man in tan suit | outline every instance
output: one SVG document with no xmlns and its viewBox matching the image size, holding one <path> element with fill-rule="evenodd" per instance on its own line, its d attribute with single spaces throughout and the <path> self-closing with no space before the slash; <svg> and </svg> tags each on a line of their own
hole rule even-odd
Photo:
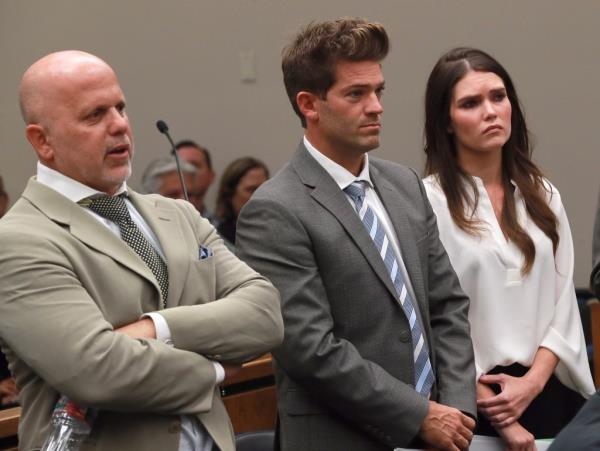
<svg viewBox="0 0 600 451">
<path fill-rule="evenodd" d="M 283 333 L 277 292 L 270 283 L 230 253 L 209 223 L 190 204 L 153 195 L 139 195 L 127 187 L 134 147 L 123 95 L 113 70 L 96 56 L 76 51 L 63 51 L 41 58 L 24 73 L 19 93 L 28 139 L 38 155 L 37 177 L 31 178 L 22 196 L 0 223 L 0 346 L 5 351 L 18 386 L 23 410 L 19 430 L 20 450 L 38 449 L 51 429 L 50 418 L 59 393 L 100 412 L 83 450 L 234 450 L 232 430 L 216 386 L 235 371 L 239 363 L 279 345 Z M 126 206 L 126 224 L 108 218 L 92 205 L 112 201 Z M 133 245 L 127 238 L 134 229 L 137 239 Z M 137 249 L 143 241 L 144 253 Z"/>
</svg>

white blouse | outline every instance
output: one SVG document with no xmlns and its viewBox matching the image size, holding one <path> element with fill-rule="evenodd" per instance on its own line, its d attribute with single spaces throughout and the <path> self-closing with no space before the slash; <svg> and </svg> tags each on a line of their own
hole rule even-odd
<svg viewBox="0 0 600 451">
<path fill-rule="evenodd" d="M 479 200 L 475 215 L 482 223 L 483 229 L 479 235 L 471 235 L 459 228 L 451 218 L 445 196 L 434 175 L 423 179 L 427 194 L 437 218 L 440 236 L 463 289 L 471 300 L 469 316 L 478 379 L 497 365 L 508 366 L 516 362 L 529 368 L 540 345 L 549 349 L 560 358 L 555 374 L 562 383 L 587 398 L 595 392 L 587 358 L 586 347 L 573 282 L 574 256 L 571 232 L 558 190 L 547 182 L 552 194 L 547 195 L 549 206 L 558 219 L 559 244 L 555 256 L 551 241 L 528 216 L 521 193 L 516 186 L 514 193 L 519 223 L 533 240 L 536 251 L 535 259 L 530 273 L 524 276 L 520 273 L 525 258 L 516 245 L 506 239 L 495 216 L 491 202 L 481 179 L 473 177 L 479 193 Z"/>
</svg>

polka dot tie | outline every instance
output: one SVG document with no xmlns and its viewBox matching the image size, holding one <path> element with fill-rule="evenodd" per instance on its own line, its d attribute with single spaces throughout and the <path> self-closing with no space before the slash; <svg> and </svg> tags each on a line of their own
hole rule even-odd
<svg viewBox="0 0 600 451">
<path fill-rule="evenodd" d="M 123 194 L 115 197 L 108 196 L 86 199 L 85 205 L 97 214 L 110 220 L 117 224 L 121 233 L 121 237 L 141 258 L 151 270 L 158 282 L 163 300 L 163 307 L 166 308 L 167 296 L 169 283 L 167 266 L 159 254 L 149 242 L 131 218 L 128 210 L 123 198 Z"/>
<path fill-rule="evenodd" d="M 416 315 L 412 298 L 408 292 L 391 243 L 377 217 L 374 212 L 365 200 L 365 188 L 362 182 L 354 182 L 343 190 L 353 200 L 357 212 L 387 268 L 395 288 L 403 310 L 408 320 L 411 331 L 415 377 L 415 391 L 428 398 L 434 381 L 434 376 L 427 347 L 422 331 L 422 326 Z"/>
</svg>

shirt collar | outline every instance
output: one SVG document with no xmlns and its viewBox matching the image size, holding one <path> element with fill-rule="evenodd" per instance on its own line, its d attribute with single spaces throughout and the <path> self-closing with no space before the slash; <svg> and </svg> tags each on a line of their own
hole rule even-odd
<svg viewBox="0 0 600 451">
<path fill-rule="evenodd" d="M 485 186 L 481 178 L 477 176 L 469 176 L 472 178 L 476 185 L 479 192 L 480 193 L 484 192 L 485 190 Z M 519 187 L 513 179 L 511 179 L 510 182 L 513 187 L 513 189 L 514 197 L 517 199 L 522 197 Z M 439 183 L 439 178 L 438 180 L 438 185 Z"/>
<path fill-rule="evenodd" d="M 99 195 L 105 195 L 106 193 L 101 192 L 85 185 L 55 170 L 44 165 L 38 161 L 37 166 L 37 181 L 50 188 L 56 191 L 70 200 L 77 203 L 86 198 Z M 127 186 L 125 181 L 115 194 L 127 193 Z"/>
<path fill-rule="evenodd" d="M 470 176 L 475 182 L 477 186 L 478 186 L 483 189 L 485 189 L 485 186 L 482 179 L 480 177 L 476 176 L 472 175 L 474 176 Z M 518 187 L 516 183 L 513 179 L 510 180 L 511 186 L 512 184 L 515 189 L 518 189 Z"/>
<path fill-rule="evenodd" d="M 358 176 L 356 176 L 340 165 L 323 154 L 310 143 L 306 136 L 303 137 L 303 142 L 310 155 L 319 163 L 334 180 L 342 190 L 354 182 L 359 181 L 364 181 L 371 187 L 373 187 L 370 177 L 369 168 L 369 157 L 367 153 L 364 154 L 364 162 L 363 167 Z"/>
</svg>

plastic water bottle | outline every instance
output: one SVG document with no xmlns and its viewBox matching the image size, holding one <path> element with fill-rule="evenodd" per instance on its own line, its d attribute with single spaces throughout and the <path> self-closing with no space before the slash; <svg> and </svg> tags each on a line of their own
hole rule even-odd
<svg viewBox="0 0 600 451">
<path fill-rule="evenodd" d="M 96 414 L 96 412 L 93 408 L 79 406 L 62 394 L 54 408 L 51 421 L 53 426 L 53 430 L 42 446 L 41 451 L 79 451 L 82 444 L 86 437 L 90 434 Z"/>
</svg>

